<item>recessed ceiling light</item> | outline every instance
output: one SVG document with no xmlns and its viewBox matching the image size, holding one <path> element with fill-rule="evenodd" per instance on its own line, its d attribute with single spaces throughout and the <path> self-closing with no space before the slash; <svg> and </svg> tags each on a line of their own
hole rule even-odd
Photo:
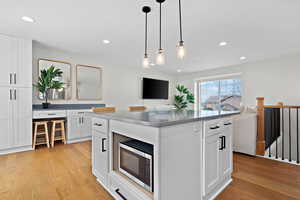
<svg viewBox="0 0 300 200">
<path fill-rule="evenodd" d="M 154 63 L 150 63 L 151 66 L 155 66 L 155 64 Z"/>
<path fill-rule="evenodd" d="M 183 71 L 181 69 L 177 69 L 178 74 L 179 73 Z"/>
<path fill-rule="evenodd" d="M 241 56 L 240 59 L 241 60 L 245 60 L 247 58 L 245 56 Z"/>
<path fill-rule="evenodd" d="M 220 46 L 226 46 L 227 44 L 227 42 L 223 41 L 224 42 L 220 42 L 219 45 Z"/>
<path fill-rule="evenodd" d="M 33 23 L 35 20 L 32 18 L 27 16 L 23 16 L 22 19 L 23 21 Z"/>
<path fill-rule="evenodd" d="M 103 40 L 104 45 L 105 44 L 109 44 L 111 42 L 108 40 Z"/>
</svg>

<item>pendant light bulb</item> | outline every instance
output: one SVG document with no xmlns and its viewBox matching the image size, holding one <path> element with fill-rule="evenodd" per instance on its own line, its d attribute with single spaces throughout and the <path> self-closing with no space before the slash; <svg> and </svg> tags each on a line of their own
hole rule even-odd
<svg viewBox="0 0 300 200">
<path fill-rule="evenodd" d="M 157 56 L 156 61 L 157 64 L 160 65 L 164 65 L 165 63 L 165 57 L 164 53 L 162 49 L 160 49 Z"/>
<path fill-rule="evenodd" d="M 182 58 L 183 60 L 186 54 L 186 51 L 184 46 L 184 42 L 183 41 L 179 42 L 179 43 L 177 47 L 177 57 L 182 60 Z"/>
<path fill-rule="evenodd" d="M 149 59 L 147 55 L 145 55 L 143 61 L 143 66 L 145 69 L 149 69 L 150 68 L 150 64 Z"/>
</svg>

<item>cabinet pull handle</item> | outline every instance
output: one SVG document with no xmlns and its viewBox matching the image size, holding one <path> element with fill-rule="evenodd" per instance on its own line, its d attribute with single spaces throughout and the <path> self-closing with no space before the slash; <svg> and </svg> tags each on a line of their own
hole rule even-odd
<svg viewBox="0 0 300 200">
<path fill-rule="evenodd" d="M 48 113 L 48 116 L 53 116 L 57 114 L 54 113 Z"/>
<path fill-rule="evenodd" d="M 217 129 L 221 127 L 218 126 L 214 126 L 216 127 L 210 127 L 211 130 Z"/>
<path fill-rule="evenodd" d="M 102 138 L 102 152 L 106 152 L 105 148 L 104 150 L 105 146 L 104 148 L 104 143 L 106 139 L 107 138 Z"/>
<path fill-rule="evenodd" d="M 14 91 L 14 100 L 17 100 L 17 93 L 15 88 Z"/>
<path fill-rule="evenodd" d="M 233 124 L 229 122 L 230 123 L 226 123 L 223 125 L 227 126 Z"/>
<path fill-rule="evenodd" d="M 127 199 L 124 195 L 120 193 L 120 189 L 116 189 L 115 191 L 123 200 L 127 200 Z"/>
<path fill-rule="evenodd" d="M 12 73 L 10 73 L 10 81 L 9 81 L 11 85 L 12 83 Z"/>
<path fill-rule="evenodd" d="M 15 72 L 14 75 L 14 84 L 17 84 L 17 76 Z"/>
<path fill-rule="evenodd" d="M 223 136 L 223 146 L 224 144 L 223 149 L 226 149 L 226 136 Z"/>
<path fill-rule="evenodd" d="M 95 123 L 93 124 L 96 126 L 100 126 L 101 128 L 102 124 L 96 123 Z"/>
<path fill-rule="evenodd" d="M 82 117 L 82 125 L 84 122 L 84 117 Z"/>
<path fill-rule="evenodd" d="M 221 147 L 219 149 L 220 151 L 223 150 L 223 136 L 220 136 L 219 138 L 221 142 L 221 146 L 220 144 Z"/>
<path fill-rule="evenodd" d="M 12 100 L 12 90 L 10 88 L 10 100 Z"/>
</svg>

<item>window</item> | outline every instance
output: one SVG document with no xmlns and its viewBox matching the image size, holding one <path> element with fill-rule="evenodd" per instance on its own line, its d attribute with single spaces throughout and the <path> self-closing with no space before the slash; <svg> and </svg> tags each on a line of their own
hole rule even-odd
<svg viewBox="0 0 300 200">
<path fill-rule="evenodd" d="M 199 110 L 203 112 L 213 112 L 218 113 L 232 111 L 240 111 L 241 97 L 242 99 L 241 92 L 241 81 L 239 77 L 234 78 L 220 79 L 217 80 L 199 81 L 198 84 L 199 99 L 198 106 Z"/>
</svg>

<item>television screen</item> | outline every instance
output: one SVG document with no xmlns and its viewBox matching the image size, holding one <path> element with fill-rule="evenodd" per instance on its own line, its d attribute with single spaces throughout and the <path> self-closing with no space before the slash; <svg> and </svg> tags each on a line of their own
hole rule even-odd
<svg viewBox="0 0 300 200">
<path fill-rule="evenodd" d="M 143 78 L 143 99 L 168 99 L 169 93 L 169 83 L 168 81 L 152 79 L 148 78 Z"/>
</svg>

